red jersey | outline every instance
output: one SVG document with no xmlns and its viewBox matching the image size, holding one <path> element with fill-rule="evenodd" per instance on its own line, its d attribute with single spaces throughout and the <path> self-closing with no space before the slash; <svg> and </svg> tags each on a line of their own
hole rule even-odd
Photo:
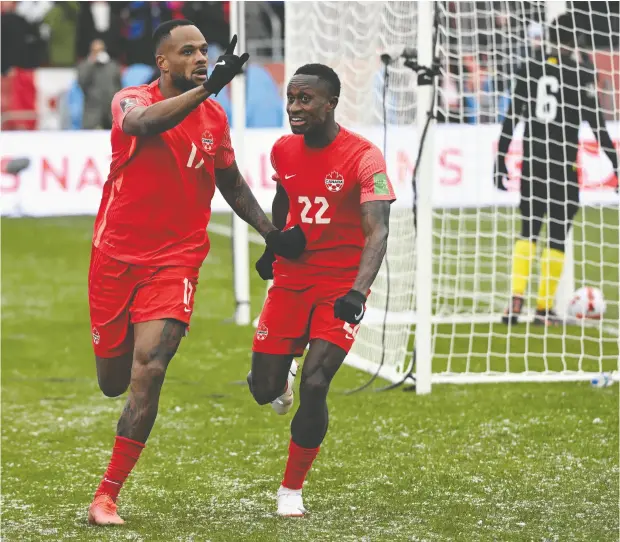
<svg viewBox="0 0 620 542">
<path fill-rule="evenodd" d="M 115 95 L 112 103 L 113 123 L 111 133 L 112 161 L 95 224 L 93 241 L 95 246 L 112 258 L 136 265 L 200 267 L 209 250 L 209 240 L 206 230 L 211 214 L 211 203 L 215 188 L 215 169 L 225 169 L 233 163 L 234 159 L 227 119 L 223 108 L 213 100 L 206 100 L 194 110 L 177 126 L 163 133 L 152 136 L 132 136 L 122 131 L 124 116 L 136 106 L 147 106 L 164 100 L 156 80 L 152 84 L 125 88 Z"/>
<path fill-rule="evenodd" d="M 361 203 L 375 200 L 395 201 L 394 192 L 386 172 L 385 160 L 377 147 L 359 135 L 340 127 L 340 131 L 332 143 L 323 148 L 311 148 L 305 145 L 303 135 L 289 135 L 282 137 L 274 144 L 271 154 L 272 164 L 276 172 L 274 178 L 285 190 L 289 199 L 289 214 L 286 227 L 300 225 L 307 239 L 306 250 L 298 260 L 289 260 L 278 257 L 274 266 L 274 275 L 276 283 L 290 282 L 301 275 L 336 275 L 344 280 L 356 277 L 365 240 L 361 224 Z"/>
</svg>

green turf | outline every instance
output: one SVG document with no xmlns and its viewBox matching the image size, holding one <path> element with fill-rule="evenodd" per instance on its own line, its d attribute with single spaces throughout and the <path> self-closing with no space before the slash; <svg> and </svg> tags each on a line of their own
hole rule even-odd
<svg viewBox="0 0 620 542">
<path fill-rule="evenodd" d="M 252 330 L 222 323 L 232 312 L 230 239 L 213 235 L 213 249 L 202 271 L 191 333 L 171 365 L 164 389 L 157 423 L 142 458 L 123 491 L 119 509 L 128 523 L 121 529 L 95 529 L 86 524 L 86 508 L 107 463 L 123 398 L 105 399 L 97 388 L 90 342 L 86 286 L 92 218 L 2 220 L 2 540 L 259 541 L 399 541 L 618 540 L 618 523 L 618 387 L 594 390 L 588 383 L 436 386 L 429 397 L 404 392 L 343 394 L 367 376 L 345 367 L 335 378 L 330 399 L 331 428 L 305 490 L 305 501 L 312 514 L 301 521 L 274 518 L 274 497 L 285 462 L 289 420 L 254 404 L 242 382 L 248 369 Z M 254 309 L 260 307 L 265 287 L 253 276 Z M 482 332 L 471 343 L 481 349 L 488 341 Z M 259 247 L 252 246 L 252 260 L 259 256 Z"/>
</svg>

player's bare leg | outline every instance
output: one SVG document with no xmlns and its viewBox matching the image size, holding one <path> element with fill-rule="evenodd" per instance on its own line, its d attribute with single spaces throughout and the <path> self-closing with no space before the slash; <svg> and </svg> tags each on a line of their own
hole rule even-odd
<svg viewBox="0 0 620 542">
<path fill-rule="evenodd" d="M 277 493 L 277 514 L 284 517 L 302 517 L 306 512 L 302 498 L 302 486 L 327 432 L 328 426 L 328 417 L 327 396 L 331 382 L 346 357 L 346 352 L 338 346 L 322 339 L 313 339 L 310 344 L 310 348 L 303 365 L 299 391 L 299 406 L 291 424 L 291 439 L 289 447 L 289 454 L 282 483 Z"/>
<path fill-rule="evenodd" d="M 113 358 L 103 358 L 96 356 L 96 367 L 99 386 L 102 392 L 108 397 L 116 397 L 122 394 L 128 389 L 130 382 L 133 359 L 133 353 L 131 351 Z"/>
<path fill-rule="evenodd" d="M 248 386 L 253 396 L 259 405 L 271 403 L 273 409 L 280 415 L 286 414 L 292 407 L 294 399 L 293 386 L 298 366 L 291 355 L 277 355 L 254 352 L 252 358 L 252 369 L 247 376 Z"/>
<path fill-rule="evenodd" d="M 134 348 L 130 382 L 130 389 L 125 407 L 117 425 L 117 435 L 111 461 L 89 509 L 88 517 L 89 523 L 100 525 L 116 525 L 125 523 L 117 514 L 116 500 L 124 482 L 136 463 L 154 424 L 157 415 L 160 393 L 168 365 L 177 350 L 186 328 L 184 323 L 170 319 L 141 323 L 134 326 Z"/>
</svg>

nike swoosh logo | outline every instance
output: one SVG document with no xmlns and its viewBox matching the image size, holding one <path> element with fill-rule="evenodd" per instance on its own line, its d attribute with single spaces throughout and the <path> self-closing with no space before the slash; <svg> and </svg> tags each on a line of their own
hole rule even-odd
<svg viewBox="0 0 620 542">
<path fill-rule="evenodd" d="M 355 319 L 359 321 L 362 317 L 364 313 L 364 309 L 362 306 L 361 312 L 357 315 L 355 315 Z"/>
<path fill-rule="evenodd" d="M 289 180 L 288 179 L 296 176 L 296 174 L 291 174 L 293 175 L 285 175 L 285 180 Z"/>
<path fill-rule="evenodd" d="M 224 61 L 220 61 L 216 63 L 215 66 L 219 66 L 220 65 L 225 66 L 226 64 L 226 62 Z"/>
<path fill-rule="evenodd" d="M 184 311 L 187 312 L 191 312 L 192 309 L 186 308 L 184 308 Z"/>
</svg>

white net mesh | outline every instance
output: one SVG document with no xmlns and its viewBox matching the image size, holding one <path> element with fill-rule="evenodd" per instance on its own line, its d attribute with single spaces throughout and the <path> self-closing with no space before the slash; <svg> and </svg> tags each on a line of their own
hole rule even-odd
<svg viewBox="0 0 620 542">
<path fill-rule="evenodd" d="M 288 80 L 297 68 L 307 63 L 319 62 L 329 65 L 338 73 L 342 83 L 341 99 L 338 108 L 338 121 L 348 126 L 380 124 L 383 118 L 382 97 L 383 83 L 382 68 L 379 56 L 382 52 L 416 43 L 416 30 L 415 19 L 417 8 L 416 2 L 360 2 L 311 1 L 307 2 L 286 2 L 286 75 Z M 400 123 L 412 123 L 415 119 L 415 101 L 414 74 L 406 68 L 393 66 L 390 70 L 391 76 L 390 87 L 392 91 L 387 102 L 388 119 Z"/>
<path fill-rule="evenodd" d="M 530 70 L 519 72 L 532 58 L 542 58 L 545 34 L 550 16 L 546 2 L 438 2 L 438 54 L 442 71 L 437 90 L 437 122 L 434 133 L 432 319 L 433 380 L 438 381 L 579 377 L 618 368 L 619 211 L 612 167 L 587 128 L 582 128 L 575 177 L 581 184 L 581 206 L 567 240 L 564 272 L 555 297 L 551 279 L 547 281 L 546 300 L 557 297 L 557 302 L 544 304 L 538 292 L 542 268 L 554 267 L 554 247 L 544 226 L 537 239 L 531 271 L 523 292 L 523 313 L 517 325 L 503 325 L 502 316 L 518 283 L 513 276 L 513 255 L 521 228 L 518 187 L 524 145 L 543 147 L 545 158 L 555 149 L 552 139 L 554 123 L 564 132 L 570 123 L 579 123 L 589 102 L 578 102 L 578 109 L 563 117 L 544 120 L 544 136 L 523 141 L 523 123 L 516 127 L 506 159 L 510 192 L 501 192 L 493 186 L 493 169 L 501 123 L 509 110 L 513 86 L 521 75 L 530 95 L 542 74 Z M 383 100 L 384 68 L 378 55 L 417 46 L 417 2 L 287 2 L 286 73 L 289 78 L 297 67 L 310 62 L 323 62 L 335 68 L 343 83 L 337 121 L 360 132 L 384 149 L 383 111 L 387 119 L 385 152 L 390 176 L 396 185 L 400 201 L 393 207 L 387 260 L 374 285 L 367 316 L 348 362 L 373 372 L 382 364 L 382 375 L 396 381 L 410 363 L 415 334 L 415 231 L 413 225 L 411 175 L 417 152 L 416 114 L 417 76 L 399 60 L 389 66 L 389 89 Z M 617 17 L 612 3 L 601 2 L 587 12 L 574 11 L 570 31 L 578 40 L 578 71 L 596 79 L 598 94 L 593 113 L 604 115 L 612 140 L 620 139 L 618 120 L 620 63 Z M 541 305 L 562 315 L 574 290 L 584 285 L 601 289 L 608 304 L 602 321 L 561 319 L 560 325 L 551 327 L 534 325 L 534 310 Z M 551 211 L 549 202 L 568 213 L 567 191 L 541 199 L 539 193 L 528 196 L 531 201 L 539 199 L 546 212 L 543 224 L 562 222 Z M 538 112 L 549 117 L 553 90 L 542 80 L 545 94 L 529 97 L 535 114 L 537 97 L 547 101 Z M 555 172 L 552 158 L 531 174 L 532 181 L 546 182 Z M 585 92 L 585 79 L 578 77 L 573 90 L 580 98 Z M 556 166 L 565 171 L 572 168 L 569 151 Z M 566 184 L 570 171 L 559 182 Z M 561 80 L 562 89 L 571 82 Z M 387 305 L 387 326 L 383 325 Z"/>
<path fill-rule="evenodd" d="M 433 370 L 436 381 L 441 373 L 448 379 L 481 374 L 510 378 L 537 377 L 543 372 L 568 374 L 618 369 L 618 199 L 610 188 L 600 186 L 613 177 L 612 165 L 598 149 L 586 125 L 577 141 L 578 128 L 586 120 L 600 114 L 613 122 L 619 114 L 610 97 L 617 74 L 593 64 L 609 56 L 618 62 L 617 30 L 615 52 L 583 38 L 602 31 L 592 27 L 592 13 L 573 12 L 562 28 L 579 46 L 554 51 L 546 41 L 549 61 L 545 61 L 544 34 L 547 27 L 543 2 L 463 2 L 441 3 L 439 50 L 445 72 L 438 99 L 438 119 L 457 124 L 462 154 L 480 161 L 475 170 L 487 183 L 478 183 L 478 205 L 434 210 L 434 312 L 437 319 L 433 334 Z M 608 303 L 603 322 L 571 320 L 567 305 L 575 288 L 586 285 L 601 289 Z M 510 193 L 498 193 L 491 183 L 498 125 L 510 111 L 511 100 L 514 114 L 527 121 L 507 130 L 512 141 L 505 155 Z M 505 326 L 501 314 L 511 303 L 512 294 L 524 298 L 523 313 Z M 575 217 L 573 231 L 565 238 L 565 226 L 571 214 L 572 200 L 578 201 L 577 182 L 581 184 L 582 208 Z M 532 317 L 535 310 L 554 310 L 561 318 L 557 326 L 536 325 L 544 319 Z M 587 80 L 607 81 L 600 100 L 587 101 Z M 563 278 L 556 297 L 553 284 L 564 260 Z M 531 257 L 531 274 L 521 255 L 525 249 Z M 611 121 L 606 128 L 618 139 L 618 126 Z M 523 229 L 520 208 L 532 227 Z M 536 222 L 545 226 L 537 232 Z M 610 14 L 606 23 L 614 25 Z"/>
</svg>

